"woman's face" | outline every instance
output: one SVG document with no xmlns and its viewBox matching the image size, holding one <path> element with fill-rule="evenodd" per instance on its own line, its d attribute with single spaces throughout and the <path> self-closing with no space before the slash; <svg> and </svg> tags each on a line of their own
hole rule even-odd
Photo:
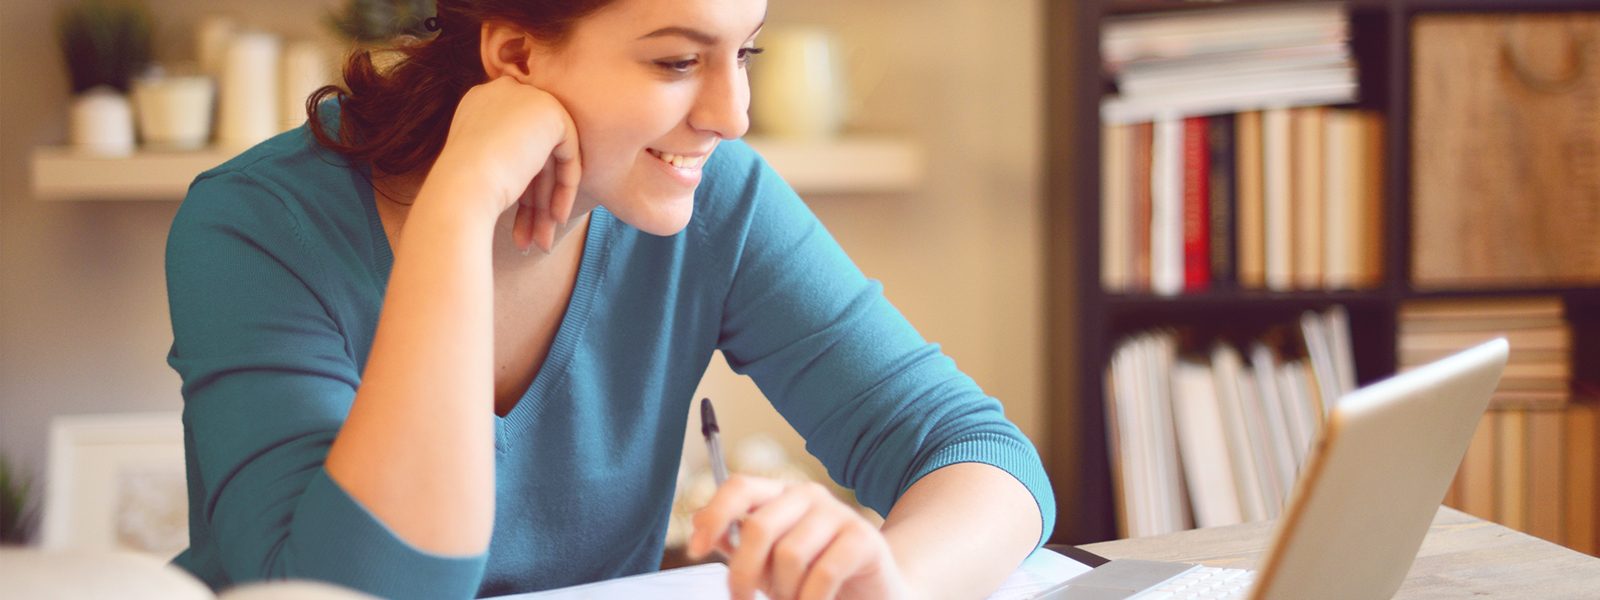
<svg viewBox="0 0 1600 600">
<path fill-rule="evenodd" d="M 766 0 L 620 0 L 578 22 L 566 44 L 553 51 L 534 53 L 532 83 L 559 99 L 572 117 L 579 133 L 582 167 L 577 210 L 600 205 L 633 227 L 657 235 L 673 235 L 685 228 L 693 209 L 693 193 L 701 178 L 701 166 L 721 140 L 740 138 L 748 128 L 749 87 L 744 65 L 765 17 Z"/>
</svg>

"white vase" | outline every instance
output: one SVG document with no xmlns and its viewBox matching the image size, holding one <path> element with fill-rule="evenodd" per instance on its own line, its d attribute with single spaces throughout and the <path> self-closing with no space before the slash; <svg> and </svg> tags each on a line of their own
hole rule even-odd
<svg viewBox="0 0 1600 600">
<path fill-rule="evenodd" d="M 75 151 L 88 155 L 108 157 L 119 157 L 131 155 L 135 146 L 134 120 L 131 106 L 125 95 L 108 86 L 97 86 L 78 95 L 73 101 L 70 111 L 70 142 Z"/>
<path fill-rule="evenodd" d="M 220 146 L 239 149 L 252 146 L 280 132 L 280 78 L 281 42 L 278 36 L 269 32 L 254 31 L 240 33 L 233 37 L 224 56 L 218 92 L 217 139 Z"/>
<path fill-rule="evenodd" d="M 847 77 L 839 44 L 829 30 L 813 27 L 768 27 L 759 38 L 765 52 L 755 59 L 750 71 L 752 126 L 762 134 L 782 138 L 812 140 L 835 138 L 846 121 L 848 104 Z"/>
<path fill-rule="evenodd" d="M 144 148 L 156 150 L 194 150 L 203 147 L 210 137 L 215 86 L 211 77 L 202 75 L 164 75 L 134 79 L 133 85 L 133 100 L 138 119 L 139 133 Z"/>
</svg>

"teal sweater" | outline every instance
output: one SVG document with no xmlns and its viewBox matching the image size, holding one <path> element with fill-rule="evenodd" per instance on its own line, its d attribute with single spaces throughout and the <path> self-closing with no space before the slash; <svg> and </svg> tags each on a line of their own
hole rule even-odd
<svg viewBox="0 0 1600 600">
<path fill-rule="evenodd" d="M 881 285 L 864 277 L 793 191 L 745 143 L 725 141 L 706 164 L 688 228 L 668 238 L 641 233 L 599 208 L 593 214 L 572 298 L 542 369 L 513 411 L 496 421 L 497 503 L 492 541 L 486 553 L 463 558 L 429 554 L 399 538 L 329 478 L 322 463 L 360 384 L 393 260 L 363 168 L 311 142 L 304 126 L 271 139 L 195 179 L 175 219 L 167 243 L 167 279 L 174 337 L 168 363 L 182 376 L 192 545 L 174 561 L 217 589 L 250 580 L 289 577 L 322 579 L 390 598 L 463 598 L 539 590 L 652 571 L 659 565 L 693 391 L 716 349 L 735 370 L 752 378 L 838 483 L 855 490 L 860 501 L 884 515 L 907 488 L 931 470 L 962 461 L 989 463 L 1012 473 L 1035 495 L 1048 533 L 1056 516 L 1052 492 L 1033 446 L 936 345 L 925 342 L 881 293 Z"/>
</svg>

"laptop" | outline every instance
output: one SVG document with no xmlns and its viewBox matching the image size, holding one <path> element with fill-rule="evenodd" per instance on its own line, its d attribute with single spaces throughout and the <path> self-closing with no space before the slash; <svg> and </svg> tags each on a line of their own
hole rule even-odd
<svg viewBox="0 0 1600 600">
<path fill-rule="evenodd" d="M 1145 600 L 1214 597 L 1259 600 L 1388 600 L 1398 591 L 1456 473 L 1506 364 L 1510 347 L 1503 337 L 1346 394 L 1333 406 L 1256 571 L 1208 568 L 1190 564 L 1134 560 L 1113 560 L 1035 596 L 1036 600 Z M 1225 595 L 1187 595 L 1196 587 L 1222 591 Z"/>
</svg>

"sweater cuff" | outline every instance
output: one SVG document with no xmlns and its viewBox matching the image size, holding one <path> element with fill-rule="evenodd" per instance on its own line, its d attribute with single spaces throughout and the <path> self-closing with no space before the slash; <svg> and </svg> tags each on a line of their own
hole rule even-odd
<svg viewBox="0 0 1600 600">
<path fill-rule="evenodd" d="M 1009 473 L 1025 486 L 1035 499 L 1042 519 L 1041 536 L 1034 549 L 1042 547 L 1053 531 L 1056 517 L 1056 507 L 1053 490 L 1036 449 L 1024 439 L 1020 441 L 1015 438 L 998 434 L 979 434 L 971 438 L 939 449 L 915 472 L 907 485 L 907 489 L 925 475 L 949 465 L 971 462 L 991 465 Z"/>
<path fill-rule="evenodd" d="M 487 552 L 469 556 L 447 556 L 421 550 L 402 539 L 331 479 L 325 469 L 319 469 L 304 493 L 287 542 L 286 555 L 298 564 L 289 565 L 288 572 L 300 577 L 326 581 L 392 600 L 474 598 L 486 568 Z"/>
</svg>

